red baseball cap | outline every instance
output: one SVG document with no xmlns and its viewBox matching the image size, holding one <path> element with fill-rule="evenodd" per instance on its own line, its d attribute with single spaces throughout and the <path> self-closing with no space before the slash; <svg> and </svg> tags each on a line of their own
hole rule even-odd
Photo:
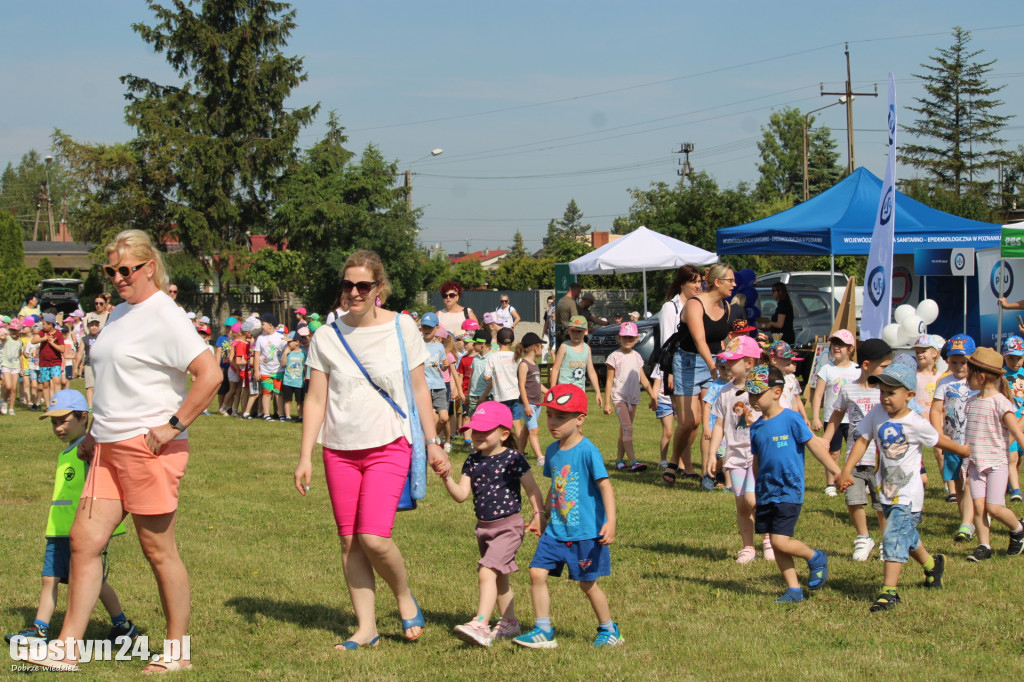
<svg viewBox="0 0 1024 682">
<path fill-rule="evenodd" d="M 561 411 L 588 414 L 588 402 L 585 392 L 574 384 L 559 384 L 551 387 L 545 396 L 542 406 Z"/>
<path fill-rule="evenodd" d="M 478 405 L 469 422 L 459 429 L 461 433 L 471 429 L 475 431 L 489 431 L 500 426 L 512 431 L 514 422 L 511 410 L 505 405 L 496 401 L 486 401 Z"/>
</svg>

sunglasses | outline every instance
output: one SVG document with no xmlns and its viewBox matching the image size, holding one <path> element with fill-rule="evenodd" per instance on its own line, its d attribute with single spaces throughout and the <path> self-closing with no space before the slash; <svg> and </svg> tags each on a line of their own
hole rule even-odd
<svg viewBox="0 0 1024 682">
<path fill-rule="evenodd" d="M 356 289 L 359 294 L 365 296 L 379 283 L 375 281 L 367 281 L 353 282 L 344 278 L 341 282 L 341 289 L 342 293 L 349 293 L 353 288 Z"/>
<path fill-rule="evenodd" d="M 443 298 L 447 299 L 452 298 L 458 298 L 458 294 L 455 292 L 451 292 L 443 294 Z"/>
<path fill-rule="evenodd" d="M 170 289 L 167 291 L 171 294 L 175 294 L 178 293 L 178 289 L 174 288 L 176 289 Z"/>
<path fill-rule="evenodd" d="M 103 269 L 107 277 L 113 279 L 117 273 L 123 278 L 126 279 L 130 278 L 136 271 L 147 265 L 150 261 L 146 261 L 132 267 L 124 266 L 120 266 L 116 269 L 110 266 L 104 266 Z"/>
<path fill-rule="evenodd" d="M 103 300 L 98 300 L 93 302 L 97 306 L 101 306 L 105 305 L 106 302 Z"/>
<path fill-rule="evenodd" d="M 507 299 L 502 299 L 501 298 L 500 303 L 509 303 L 509 300 Z"/>
</svg>

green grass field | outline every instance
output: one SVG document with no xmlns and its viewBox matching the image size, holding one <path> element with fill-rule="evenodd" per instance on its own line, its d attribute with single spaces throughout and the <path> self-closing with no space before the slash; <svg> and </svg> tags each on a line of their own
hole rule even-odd
<svg viewBox="0 0 1024 682">
<path fill-rule="evenodd" d="M 310 495 L 300 498 L 292 483 L 301 426 L 204 416 L 192 427 L 192 459 L 181 489 L 178 542 L 192 579 L 192 670 L 187 679 L 372 679 L 376 680 L 575 679 L 679 680 L 684 679 L 938 679 L 1003 677 L 1019 666 L 1023 640 L 1020 578 L 1024 557 L 1005 557 L 1006 529 L 995 529 L 995 558 L 977 566 L 963 560 L 971 548 L 953 544 L 955 506 L 946 502 L 929 453 L 932 474 L 921 532 L 928 549 L 949 555 L 944 591 L 923 590 L 921 567 L 909 563 L 900 590 L 904 603 L 891 612 L 868 614 L 868 607 L 881 585 L 882 562 L 851 562 L 853 535 L 842 498 L 825 498 L 823 469 L 808 456 L 808 492 L 796 536 L 831 555 L 829 584 L 800 605 L 782 606 L 772 603 L 785 587 L 773 561 L 740 566 L 733 561 L 739 546 L 732 495 L 702 492 L 692 480 L 664 488 L 657 465 L 658 427 L 652 413 L 642 409 L 637 426 L 637 451 L 652 467 L 644 474 L 611 473 L 619 514 L 611 577 L 601 581 L 627 644 L 610 650 L 591 649 L 596 623 L 585 596 L 566 579 L 552 581 L 552 610 L 560 647 L 552 651 L 524 651 L 505 641 L 488 650 L 468 647 L 452 636 L 451 628 L 473 617 L 477 599 L 473 505 L 453 503 L 434 476 L 419 510 L 400 514 L 394 533 L 428 624 L 422 639 L 412 644 L 402 641 L 394 599 L 385 586 L 378 596 L 378 623 L 383 643 L 373 650 L 340 653 L 331 648 L 355 628 L 343 576 L 338 541 L 319 461 Z M 20 408 L 16 417 L 0 416 L 0 496 L 2 567 L 0 574 L 0 628 L 15 633 L 33 618 L 38 599 L 45 519 L 59 443 L 37 414 Z M 131 617 L 152 641 L 163 641 L 163 621 L 152 575 L 132 532 L 110 543 L 111 579 Z M 512 578 L 523 625 L 532 624 L 527 567 L 537 540 L 528 536 L 518 558 L 522 570 Z M 606 453 L 614 453 L 617 420 L 595 412 L 585 425 L 588 436 Z M 98 679 L 120 679 L 144 667 L 135 661 L 90 663 L 87 670 Z M 109 628 L 105 613 L 98 604 L 88 635 L 101 638 Z M 63 587 L 53 625 L 58 631 L 66 596 Z M 461 450 L 452 456 L 457 469 L 467 453 Z M 797 561 L 803 583 L 807 564 Z"/>
</svg>

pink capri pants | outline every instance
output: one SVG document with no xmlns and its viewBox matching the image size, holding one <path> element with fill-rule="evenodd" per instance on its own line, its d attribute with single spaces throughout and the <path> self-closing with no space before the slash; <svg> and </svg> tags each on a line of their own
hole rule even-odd
<svg viewBox="0 0 1024 682">
<path fill-rule="evenodd" d="M 339 535 L 367 534 L 382 537 L 391 537 L 400 496 L 411 465 L 411 446 L 403 436 L 391 443 L 378 447 L 360 450 L 336 450 L 324 448 L 323 452 L 326 480 Z"/>
</svg>

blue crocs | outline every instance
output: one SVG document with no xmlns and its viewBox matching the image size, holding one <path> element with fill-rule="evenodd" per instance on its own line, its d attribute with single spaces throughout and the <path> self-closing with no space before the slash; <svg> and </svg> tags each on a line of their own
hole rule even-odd
<svg viewBox="0 0 1024 682">
<path fill-rule="evenodd" d="M 421 636 L 425 629 L 425 620 L 421 610 L 415 597 L 412 598 L 416 606 L 417 612 L 413 618 L 409 619 L 400 619 L 403 631 L 403 635 L 407 641 L 415 641 Z M 414 636 L 409 636 L 408 631 L 413 627 L 420 627 L 420 632 Z"/>
<path fill-rule="evenodd" d="M 827 556 L 822 550 L 816 550 L 812 558 L 808 560 L 809 575 L 808 588 L 813 591 L 822 588 L 827 581 L 828 573 L 828 563 Z"/>
</svg>

